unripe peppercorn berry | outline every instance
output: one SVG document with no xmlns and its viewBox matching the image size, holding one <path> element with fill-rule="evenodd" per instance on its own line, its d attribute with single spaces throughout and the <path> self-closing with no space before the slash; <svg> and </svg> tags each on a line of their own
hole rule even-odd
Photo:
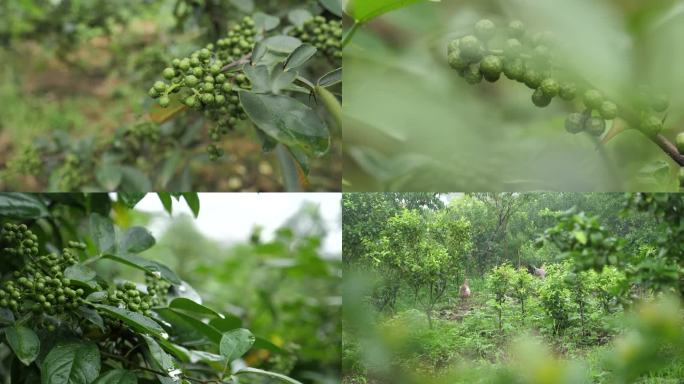
<svg viewBox="0 0 684 384">
<path fill-rule="evenodd" d="M 576 96 L 577 90 L 575 85 L 571 83 L 563 83 L 560 88 L 559 95 L 563 100 L 565 100 L 569 101 L 574 100 Z"/>
<path fill-rule="evenodd" d="M 584 103 L 587 108 L 595 110 L 600 108 L 604 100 L 602 94 L 598 90 L 592 89 L 585 92 L 583 100 Z"/>
<path fill-rule="evenodd" d="M 540 73 L 534 69 L 528 68 L 525 72 L 523 79 L 524 83 L 530 88 L 533 89 L 537 89 L 540 85 L 542 81 L 542 77 Z"/>
<path fill-rule="evenodd" d="M 656 95 L 651 98 L 650 103 L 652 109 L 657 112 L 663 112 L 668 109 L 669 105 L 669 101 L 666 95 Z"/>
<path fill-rule="evenodd" d="M 484 78 L 491 82 L 497 81 L 500 77 L 503 65 L 501 60 L 498 56 L 490 55 L 485 57 L 484 57 L 480 64 L 480 70 L 483 74 Z"/>
<path fill-rule="evenodd" d="M 481 82 L 483 77 L 478 64 L 471 64 L 465 69 L 464 76 L 465 80 L 470 84 L 477 84 Z"/>
<path fill-rule="evenodd" d="M 543 80 L 541 84 L 539 89 L 547 95 L 551 97 L 557 96 L 560 90 L 560 86 L 556 80 L 549 78 Z"/>
<path fill-rule="evenodd" d="M 186 85 L 191 86 L 191 87 L 197 85 L 199 81 L 194 75 L 189 75 L 185 77 L 185 79 Z"/>
<path fill-rule="evenodd" d="M 515 59 L 508 59 L 504 61 L 503 72 L 509 79 L 519 81 L 523 79 L 525 72 L 525 67 L 524 63 L 521 59 L 517 58 Z"/>
<path fill-rule="evenodd" d="M 157 91 L 162 92 L 166 90 L 167 86 L 164 82 L 160 81 L 156 81 L 158 82 L 155 82 L 154 87 Z"/>
<path fill-rule="evenodd" d="M 170 105 L 170 100 L 168 96 L 161 96 L 159 99 L 159 105 L 164 108 L 168 107 L 169 103 Z"/>
<path fill-rule="evenodd" d="M 533 93 L 532 98 L 533 103 L 538 107 L 542 108 L 547 106 L 551 103 L 552 99 L 552 97 L 543 92 L 541 88 L 539 88 Z"/>
<path fill-rule="evenodd" d="M 565 124 L 565 128 L 567 132 L 573 134 L 577 134 L 584 131 L 585 116 L 581 113 L 571 113 L 566 119 Z"/>
<path fill-rule="evenodd" d="M 515 20 L 516 21 L 511 21 L 508 26 L 508 31 L 511 36 L 516 37 L 522 37 L 525 33 L 525 29 L 524 25 L 521 21 Z"/>
<path fill-rule="evenodd" d="M 460 50 L 456 50 L 451 52 L 448 56 L 448 62 L 451 67 L 456 70 L 461 70 L 465 69 L 469 65 L 468 61 L 461 57 Z"/>
<path fill-rule="evenodd" d="M 176 76 L 174 69 L 170 68 L 165 68 L 162 73 L 163 77 L 167 79 L 168 80 L 170 80 Z"/>
<path fill-rule="evenodd" d="M 519 40 L 517 39 L 512 38 L 507 40 L 505 45 L 504 48 L 504 54 L 509 57 L 515 57 L 521 53 L 523 49 L 523 47 Z"/>
<path fill-rule="evenodd" d="M 649 136 L 654 136 L 660 133 L 663 129 L 663 125 L 661 119 L 652 115 L 650 115 L 642 119 L 641 126 L 641 131 L 645 134 Z"/>
<path fill-rule="evenodd" d="M 490 40 L 496 33 L 496 29 L 495 25 L 492 21 L 487 19 L 484 19 L 477 22 L 475 26 L 475 32 L 477 37 L 486 42 Z"/>
<path fill-rule="evenodd" d="M 471 62 L 481 59 L 482 55 L 482 47 L 480 41 L 474 35 L 469 35 L 461 38 L 459 45 L 461 52 L 462 57 Z"/>
<path fill-rule="evenodd" d="M 602 118 L 606 119 L 607 120 L 612 120 L 616 118 L 618 113 L 618 108 L 616 104 L 610 101 L 604 101 L 601 105 L 599 112 Z"/>
<path fill-rule="evenodd" d="M 588 133 L 597 137 L 601 136 L 605 132 L 606 126 L 605 119 L 594 117 L 590 117 L 586 122 L 586 126 L 585 128 Z"/>
</svg>

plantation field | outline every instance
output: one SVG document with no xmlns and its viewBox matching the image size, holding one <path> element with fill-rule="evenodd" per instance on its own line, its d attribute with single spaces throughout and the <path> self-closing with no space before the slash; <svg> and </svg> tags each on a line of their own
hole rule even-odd
<svg viewBox="0 0 684 384">
<path fill-rule="evenodd" d="M 53 2 L 35 0 L 0 4 L 0 60 L 4 64 L 0 74 L 0 190 L 30 191 L 117 190 L 142 191 L 162 190 L 203 191 L 338 191 L 341 177 L 340 152 L 340 127 L 328 110 L 339 102 L 339 86 L 334 79 L 316 89 L 319 79 L 342 65 L 333 51 L 339 42 L 333 38 L 340 14 L 335 2 L 299 1 L 234 1 L 230 0 L 192 1 L 181 0 L 108 2 L 98 1 Z M 203 73 L 195 89 L 186 83 L 177 62 L 229 35 L 241 49 L 230 47 L 232 57 L 217 51 L 201 65 L 237 63 L 222 73 Z M 282 132 L 275 130 L 257 115 L 247 116 L 239 101 L 239 91 L 270 93 L 289 107 L 276 107 L 272 102 L 263 113 L 271 113 L 283 119 Z M 307 52 L 290 71 L 298 76 L 271 89 L 254 89 L 253 82 L 272 87 L 262 76 L 277 76 L 271 71 L 302 44 Z M 243 56 L 250 56 L 256 41 L 266 41 L 265 62 L 251 61 L 248 66 L 263 67 L 264 74 L 245 76 Z M 169 106 L 161 108 L 165 96 L 151 91 L 160 81 L 177 84 L 173 89 L 169 86 Z M 304 33 L 315 25 L 326 25 L 320 41 Z M 310 119 L 300 125 L 289 116 L 300 108 Z M 212 99 L 188 105 L 191 93 L 212 95 Z M 163 77 L 165 68 L 173 67 L 174 79 Z M 245 33 L 243 41 L 237 29 Z M 322 3 L 332 4 L 328 9 Z"/>
<path fill-rule="evenodd" d="M 385 194 L 344 194 L 344 242 L 345 279 L 343 345 L 343 383 L 678 383 L 684 375 L 684 310 L 681 299 L 681 255 L 678 211 L 684 202 L 680 195 L 539 193 L 531 194 L 471 194 L 389 193 Z"/>
</svg>

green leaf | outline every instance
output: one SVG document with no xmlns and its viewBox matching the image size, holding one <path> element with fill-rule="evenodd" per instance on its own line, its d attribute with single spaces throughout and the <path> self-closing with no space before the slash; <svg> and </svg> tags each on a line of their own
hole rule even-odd
<svg viewBox="0 0 684 384">
<path fill-rule="evenodd" d="M 144 271 L 158 276 L 176 285 L 181 284 L 181 281 L 175 273 L 163 264 L 140 257 L 131 255 L 123 255 L 105 254 L 103 257 Z"/>
<path fill-rule="evenodd" d="M 120 183 L 122 178 L 122 172 L 121 167 L 117 164 L 104 164 L 96 170 L 95 175 L 97 180 L 103 188 L 107 191 L 112 191 L 116 190 Z"/>
<path fill-rule="evenodd" d="M 81 282 L 89 286 L 88 282 L 92 280 L 96 277 L 96 272 L 90 268 L 81 264 L 77 264 L 72 266 L 67 267 L 64 272 L 64 277 Z"/>
<path fill-rule="evenodd" d="M 288 20 L 292 25 L 297 26 L 303 26 L 306 22 L 310 20 L 314 17 L 308 10 L 302 9 L 293 9 L 288 14 Z"/>
<path fill-rule="evenodd" d="M 294 82 L 298 75 L 298 71 L 286 71 L 275 69 L 270 80 L 270 92 L 277 94 L 281 93 L 284 89 L 288 89 Z"/>
<path fill-rule="evenodd" d="M 587 234 L 583 231 L 575 231 L 574 234 L 575 237 L 581 244 L 586 245 L 587 243 Z"/>
<path fill-rule="evenodd" d="M 119 252 L 126 254 L 132 253 L 135 254 L 145 251 L 155 245 L 155 239 L 147 229 L 142 227 L 131 227 L 125 234 L 119 244 Z"/>
<path fill-rule="evenodd" d="M 123 322 L 135 330 L 140 333 L 148 333 L 163 338 L 167 338 L 168 336 L 162 327 L 155 321 L 139 313 L 116 307 L 99 304 L 91 304 L 97 309 L 102 312 L 104 312 L 110 316 Z"/>
<path fill-rule="evenodd" d="M 166 192 L 159 192 L 157 194 L 166 212 L 170 215 L 171 215 L 173 210 L 173 206 L 172 199 L 170 193 Z"/>
<path fill-rule="evenodd" d="M 317 51 L 317 48 L 311 45 L 307 44 L 302 44 L 291 53 L 286 61 L 284 70 L 287 71 L 297 68 L 303 65 L 315 55 Z"/>
<path fill-rule="evenodd" d="M 296 380 L 281 374 L 276 373 L 262 370 L 255 368 L 247 367 L 241 369 L 235 373 L 235 375 L 252 374 L 260 375 L 279 380 L 286 383 L 295 384 L 303 384 Z"/>
<path fill-rule="evenodd" d="M 220 343 L 220 354 L 225 357 L 228 362 L 231 362 L 241 357 L 251 349 L 255 341 L 254 335 L 248 330 L 243 328 L 241 328 L 225 332 L 222 336 Z"/>
<path fill-rule="evenodd" d="M 166 189 L 169 182 L 177 172 L 181 163 L 183 159 L 183 153 L 179 150 L 175 150 L 166 158 L 159 173 L 158 179 L 158 183 L 162 189 Z"/>
<path fill-rule="evenodd" d="M 339 68 L 327 73 L 320 78 L 317 83 L 320 86 L 326 88 L 337 84 L 342 82 L 342 68 Z"/>
<path fill-rule="evenodd" d="M 144 339 L 147 345 L 151 355 L 158 368 L 164 371 L 169 375 L 177 369 L 174 359 L 160 347 L 160 346 L 153 338 L 146 335 L 141 335 Z"/>
<path fill-rule="evenodd" d="M 200 340 L 188 340 L 194 338 L 205 339 L 216 345 L 218 345 L 221 339 L 221 333 L 213 327 L 199 320 L 180 311 L 169 308 L 153 308 L 163 319 L 172 325 L 172 332 L 181 332 L 183 337 L 188 341 L 196 342 Z"/>
<path fill-rule="evenodd" d="M 244 72 L 250 81 L 252 85 L 252 90 L 256 93 L 267 93 L 271 90 L 270 77 L 269 71 L 267 65 L 250 66 L 248 65 L 244 67 Z"/>
<path fill-rule="evenodd" d="M 123 176 L 121 184 L 121 189 L 125 192 L 131 193 L 135 193 L 148 192 L 152 190 L 152 186 L 151 182 L 147 176 L 143 173 L 137 169 L 132 167 L 124 166 L 122 168 Z"/>
<path fill-rule="evenodd" d="M 239 317 L 229 314 L 224 316 L 224 318 L 214 318 L 208 323 L 221 332 L 225 332 L 231 330 L 239 328 L 242 326 L 242 321 Z"/>
<path fill-rule="evenodd" d="M 314 156 L 321 156 L 328 151 L 330 144 L 330 137 L 328 129 L 325 123 L 312 108 L 289 96 L 258 94 L 242 90 L 239 93 L 242 105 L 251 120 L 264 132 L 285 145 L 299 147 L 308 154 Z"/>
<path fill-rule="evenodd" d="M 92 384 L 137 384 L 137 376 L 133 372 L 122 369 L 115 369 L 104 373 Z"/>
<path fill-rule="evenodd" d="M 117 199 L 124 204 L 127 208 L 132 209 L 145 197 L 146 193 L 126 193 L 122 192 L 117 194 Z"/>
<path fill-rule="evenodd" d="M 322 6 L 332 13 L 341 18 L 342 16 L 342 4 L 341 0 L 319 0 Z"/>
<path fill-rule="evenodd" d="M 108 295 L 109 294 L 105 291 L 97 291 L 88 295 L 85 300 L 89 302 L 98 303 L 96 302 L 101 302 L 107 299 Z"/>
<path fill-rule="evenodd" d="M 42 384 L 87 384 L 91 383 L 98 377 L 101 363 L 99 350 L 96 344 L 89 342 L 68 342 L 58 344 L 50 351 L 43 362 L 41 370 Z"/>
<path fill-rule="evenodd" d="M 200 208 L 200 201 L 197 193 L 182 193 L 182 195 L 186 202 L 189 207 L 193 213 L 194 217 L 197 218 L 199 214 Z"/>
<path fill-rule="evenodd" d="M 115 244 L 115 229 L 112 220 L 107 217 L 102 216 L 96 213 L 90 214 L 90 233 L 101 254 L 112 250 Z"/>
<path fill-rule="evenodd" d="M 37 357 L 40 350 L 40 342 L 35 332 L 26 326 L 16 325 L 5 329 L 6 340 L 14 353 L 23 364 L 29 366 Z"/>
<path fill-rule="evenodd" d="M 47 207 L 37 195 L 21 193 L 0 193 L 0 216 L 24 219 L 34 219 L 49 216 L 49 212 Z"/>
<path fill-rule="evenodd" d="M 278 27 L 280 23 L 280 19 L 276 17 L 266 14 L 262 12 L 258 12 L 253 15 L 256 30 L 270 31 Z"/>
<path fill-rule="evenodd" d="M 346 5 L 346 13 L 351 16 L 358 23 L 362 23 L 388 12 L 393 11 L 419 2 L 423 0 L 375 0 L 371 1 L 365 0 L 349 0 Z"/>
<path fill-rule="evenodd" d="M 270 50 L 277 52 L 288 54 L 295 50 L 299 46 L 303 43 L 298 39 L 290 36 L 280 35 L 276 35 L 263 40 L 263 44 Z"/>
<path fill-rule="evenodd" d="M 194 301 L 187 298 L 174 298 L 168 306 L 171 308 L 178 309 L 198 314 L 218 317 L 222 317 L 224 316 L 214 310 Z"/>
<path fill-rule="evenodd" d="M 101 316 L 93 309 L 86 306 L 79 306 L 78 311 L 80 316 L 97 326 L 100 330 L 104 331 L 104 322 Z"/>
</svg>

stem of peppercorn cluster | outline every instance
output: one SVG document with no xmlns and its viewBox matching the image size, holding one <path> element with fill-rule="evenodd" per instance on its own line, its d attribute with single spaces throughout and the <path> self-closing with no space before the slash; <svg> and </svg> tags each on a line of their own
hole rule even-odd
<svg viewBox="0 0 684 384">
<path fill-rule="evenodd" d="M 684 156 L 678 150 L 674 144 L 661 134 L 658 134 L 654 137 L 649 138 L 655 143 L 675 161 L 679 165 L 684 168 Z"/>
</svg>

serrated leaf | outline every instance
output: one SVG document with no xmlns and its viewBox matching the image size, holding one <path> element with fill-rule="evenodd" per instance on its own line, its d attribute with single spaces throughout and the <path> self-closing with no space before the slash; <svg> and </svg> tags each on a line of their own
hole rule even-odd
<svg viewBox="0 0 684 384">
<path fill-rule="evenodd" d="M 319 86 L 327 88 L 342 82 L 342 68 L 339 68 L 327 73 L 320 78 L 317 83 Z"/>
<path fill-rule="evenodd" d="M 214 317 L 222 317 L 222 315 L 212 309 L 205 306 L 201 304 L 187 298 L 175 298 L 167 305 L 171 308 L 178 309 L 194 313 L 201 315 L 206 315 Z"/>
<path fill-rule="evenodd" d="M 327 152 L 330 146 L 330 134 L 325 123 L 312 108 L 291 97 L 283 95 L 272 95 L 258 94 L 242 90 L 239 93 L 242 105 L 250 119 L 264 132 L 287 146 L 299 147 L 309 155 L 314 156 L 321 156 Z"/>
<path fill-rule="evenodd" d="M 119 244 L 119 252 L 126 254 L 130 253 L 135 254 L 145 251 L 155 245 L 156 241 L 150 232 L 146 228 L 140 227 L 131 227 L 124 235 Z"/>
<path fill-rule="evenodd" d="M 72 266 L 67 267 L 64 272 L 64 276 L 69 279 L 78 281 L 90 285 L 87 283 L 96 277 L 96 272 L 90 268 L 81 264 L 77 264 Z"/>
<path fill-rule="evenodd" d="M 182 195 L 191 211 L 192 211 L 195 218 L 197 218 L 199 214 L 200 210 L 200 202 L 199 197 L 197 193 L 183 193 Z"/>
<path fill-rule="evenodd" d="M 7 342 L 18 359 L 26 366 L 30 365 L 37 357 L 40 351 L 40 340 L 34 331 L 26 326 L 16 325 L 5 329 L 5 334 Z"/>
<path fill-rule="evenodd" d="M 161 192 L 157 193 L 158 197 L 162 204 L 166 212 L 170 215 L 172 214 L 173 209 L 173 205 L 172 201 L 171 196 L 168 192 Z"/>
<path fill-rule="evenodd" d="M 110 251 L 114 248 L 115 242 L 115 234 L 114 225 L 111 219 L 100 215 L 96 213 L 90 214 L 90 233 L 100 252 L 102 253 Z"/>
<path fill-rule="evenodd" d="M 163 350 L 157 342 L 153 338 L 146 335 L 141 335 L 144 339 L 147 345 L 151 355 L 159 369 L 164 371 L 169 374 L 177 369 L 175 362 L 171 356 Z"/>
<path fill-rule="evenodd" d="M 100 304 L 92 304 L 96 309 L 103 312 L 112 317 L 121 321 L 140 333 L 148 333 L 159 337 L 166 338 L 167 336 L 165 331 L 157 322 L 139 313 L 130 311 L 126 309 Z"/>
<path fill-rule="evenodd" d="M 97 168 L 95 174 L 97 180 L 103 188 L 107 191 L 115 191 L 122 179 L 122 174 L 121 167 L 117 164 L 104 164 Z"/>
<path fill-rule="evenodd" d="M 212 326 L 182 312 L 169 308 L 152 308 L 156 313 L 160 315 L 162 319 L 172 325 L 171 329 L 174 336 L 179 336 L 183 342 L 195 342 L 207 340 L 216 345 L 220 343 L 221 333 Z"/>
<path fill-rule="evenodd" d="M 181 281 L 173 271 L 164 265 L 141 257 L 130 255 L 122 255 L 106 254 L 102 257 L 133 267 L 158 276 L 174 284 L 181 284 Z"/>
<path fill-rule="evenodd" d="M 241 357 L 251 349 L 255 341 L 254 335 L 248 330 L 243 328 L 236 329 L 226 332 L 222 335 L 220 343 L 220 354 L 225 357 L 228 362 L 231 362 Z"/>
<path fill-rule="evenodd" d="M 86 297 L 86 301 L 96 303 L 101 302 L 107 299 L 108 295 L 108 293 L 104 291 L 98 291 L 90 294 Z"/>
<path fill-rule="evenodd" d="M 307 44 L 303 44 L 298 47 L 289 55 L 284 68 L 285 71 L 288 71 L 292 69 L 295 69 L 303 65 L 315 55 L 317 51 L 317 48 L 311 45 Z"/>
<path fill-rule="evenodd" d="M 117 199 L 127 207 L 127 208 L 132 209 L 146 196 L 146 193 L 128 193 L 122 192 L 117 194 Z"/>
<path fill-rule="evenodd" d="M 47 207 L 37 195 L 21 193 L 0 193 L 0 216 L 23 219 L 34 219 L 49 216 L 49 212 Z"/>
<path fill-rule="evenodd" d="M 64 342 L 56 345 L 46 356 L 41 369 L 42 373 L 41 378 L 42 384 L 90 384 L 99 376 L 100 366 L 100 354 L 97 345 L 91 342 Z"/>
<path fill-rule="evenodd" d="M 342 4 L 341 0 L 319 0 L 319 1 L 323 6 L 325 8 L 332 13 L 341 18 L 342 16 Z"/>
<path fill-rule="evenodd" d="M 292 25 L 300 27 L 304 25 L 308 21 L 314 17 L 308 10 L 304 9 L 293 9 L 288 14 L 288 20 Z"/>
<path fill-rule="evenodd" d="M 271 15 L 266 14 L 262 12 L 258 12 L 253 15 L 254 22 L 256 30 L 270 31 L 278 27 L 280 23 L 280 19 Z"/>
<path fill-rule="evenodd" d="M 97 326 L 100 330 L 104 331 L 104 322 L 101 316 L 94 309 L 84 306 L 80 306 L 78 309 L 79 314 L 85 319 Z"/>
</svg>

